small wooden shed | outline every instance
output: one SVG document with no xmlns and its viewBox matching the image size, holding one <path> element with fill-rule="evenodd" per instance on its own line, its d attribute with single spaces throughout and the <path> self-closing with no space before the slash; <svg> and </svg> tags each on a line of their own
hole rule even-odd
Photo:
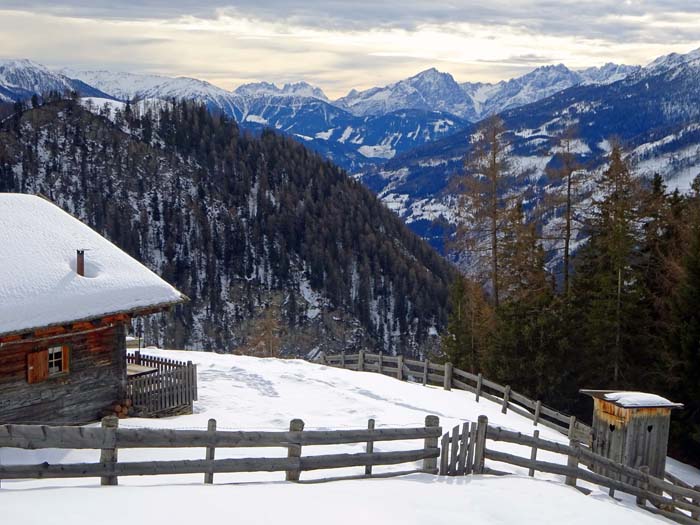
<svg viewBox="0 0 700 525">
<path fill-rule="evenodd" d="M 671 412 L 675 408 L 682 408 L 682 404 L 672 402 L 658 395 L 640 392 L 601 390 L 581 390 L 581 393 L 591 396 L 594 402 L 592 448 L 593 452 L 625 465 L 636 468 L 647 466 L 651 475 L 664 478 Z"/>
</svg>

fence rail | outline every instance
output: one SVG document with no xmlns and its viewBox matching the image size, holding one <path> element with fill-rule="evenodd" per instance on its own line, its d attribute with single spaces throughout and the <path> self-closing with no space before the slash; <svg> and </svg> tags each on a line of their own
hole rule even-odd
<svg viewBox="0 0 700 525">
<path fill-rule="evenodd" d="M 428 416 L 424 427 L 375 429 L 373 419 L 368 429 L 354 430 L 306 431 L 302 420 L 291 420 L 289 431 L 271 432 L 245 431 L 217 431 L 215 420 L 210 420 L 208 430 L 130 429 L 119 429 L 116 417 L 106 417 L 101 428 L 16 425 L 0 425 L 0 446 L 34 450 L 48 448 L 75 449 L 101 449 L 100 461 L 96 463 L 16 465 L 0 465 L 0 479 L 102 477 L 102 485 L 116 485 L 119 476 L 131 476 L 203 473 L 205 483 L 213 483 L 214 473 L 261 472 L 286 472 L 286 480 L 298 481 L 301 471 L 365 466 L 365 475 L 372 476 L 372 466 L 401 464 L 422 461 L 422 468 L 413 471 L 437 473 L 438 441 L 442 433 L 437 416 Z M 205 459 L 126 462 L 118 462 L 118 450 L 129 448 L 183 448 L 202 447 L 205 453 Z M 278 447 L 288 449 L 287 457 L 215 459 L 216 447 L 229 448 L 257 448 Z M 366 452 L 302 456 L 302 447 L 311 446 L 348 444 L 366 443 Z M 374 442 L 422 440 L 421 448 L 386 452 L 374 452 Z"/>
<path fill-rule="evenodd" d="M 441 386 L 447 390 L 455 389 L 468 391 L 474 393 L 477 402 L 482 398 L 500 404 L 504 413 L 510 410 L 533 421 L 535 426 L 540 425 L 554 429 L 579 442 L 591 445 L 592 428 L 566 414 L 545 406 L 540 400 L 533 400 L 511 389 L 510 385 L 501 385 L 485 378 L 480 374 L 475 374 L 456 368 L 450 363 L 440 364 L 426 360 L 422 361 L 407 359 L 402 356 L 386 356 L 382 354 L 372 354 L 361 351 L 356 354 L 321 355 L 320 361 L 326 365 L 361 371 L 375 372 L 405 380 L 430 385 Z"/>
<path fill-rule="evenodd" d="M 197 400 L 197 375 L 196 366 L 191 361 L 183 362 L 156 356 L 142 355 L 139 350 L 131 354 L 127 354 L 127 364 L 134 364 L 154 368 L 153 373 L 127 378 L 127 397 L 133 404 L 135 411 L 135 415 L 146 416 L 172 415 L 192 412 L 193 402 Z"/>
<path fill-rule="evenodd" d="M 677 478 L 672 482 L 650 476 L 647 467 L 631 468 L 594 453 L 572 440 L 568 445 L 541 439 L 537 430 L 530 436 L 496 427 L 489 426 L 487 416 L 480 416 L 478 423 L 464 424 L 443 435 L 441 442 L 440 474 L 450 476 L 487 473 L 504 475 L 509 473 L 486 467 L 485 460 L 529 469 L 528 475 L 533 477 L 536 471 L 563 476 L 566 484 L 586 492 L 585 488 L 576 486 L 579 480 L 608 488 L 611 496 L 617 491 L 635 496 L 637 504 L 646 510 L 666 517 L 680 523 L 697 525 L 700 521 L 700 491 L 691 488 Z M 515 444 L 530 448 L 529 458 L 488 448 L 488 441 Z M 565 464 L 543 461 L 536 458 L 541 450 L 566 457 Z"/>
</svg>

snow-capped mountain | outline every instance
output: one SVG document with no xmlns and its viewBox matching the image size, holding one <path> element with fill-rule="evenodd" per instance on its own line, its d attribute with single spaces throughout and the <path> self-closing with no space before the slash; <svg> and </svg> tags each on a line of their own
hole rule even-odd
<svg viewBox="0 0 700 525">
<path fill-rule="evenodd" d="M 415 109 L 446 112 L 468 119 L 472 117 L 474 113 L 473 105 L 470 99 L 466 97 L 464 91 L 450 74 L 440 72 L 434 67 L 407 79 L 389 85 L 385 87 L 377 87 L 360 92 L 353 90 L 347 95 L 335 101 L 335 104 L 358 116 L 379 115 L 403 109 Z"/>
<path fill-rule="evenodd" d="M 257 82 L 253 83 L 243 84 L 234 90 L 235 94 L 245 97 L 272 96 L 293 96 L 305 98 L 313 98 L 328 101 L 329 99 L 321 89 L 306 82 L 286 83 L 281 88 L 273 83 L 265 82 Z"/>
<path fill-rule="evenodd" d="M 106 96 L 103 92 L 78 80 L 69 78 L 59 73 L 55 73 L 44 66 L 26 59 L 11 59 L 7 60 L 0 60 L 0 101 L 13 101 L 26 99 L 34 95 L 40 95 L 54 91 L 60 92 L 71 91 L 76 91 L 85 96 Z"/>
<path fill-rule="evenodd" d="M 598 81 L 573 86 L 534 103 L 504 111 L 502 115 L 509 130 L 514 162 L 520 169 L 532 172 L 524 183 L 531 191 L 530 199 L 533 203 L 544 197 L 549 185 L 546 170 L 554 156 L 554 142 L 556 135 L 568 126 L 577 125 L 580 137 L 575 146 L 581 162 L 593 170 L 604 162 L 611 136 L 619 138 L 630 155 L 638 175 L 649 177 L 656 173 L 661 174 L 671 188 L 687 189 L 694 177 L 700 174 L 700 81 L 700 50 L 683 55 L 669 55 L 656 60 L 644 68 L 616 73 L 615 68 L 604 66 L 607 71 L 588 72 L 589 78 Z M 458 133 L 396 157 L 378 169 L 367 169 L 359 178 L 376 193 L 418 233 L 439 247 L 444 239 L 445 225 L 454 219 L 454 204 L 446 190 L 451 177 L 462 172 L 469 137 L 477 125 L 471 125 Z M 629 73 L 622 80 L 614 81 L 615 74 Z M 485 91 L 488 86 L 475 86 L 474 92 Z"/>
<path fill-rule="evenodd" d="M 433 68 L 407 79 L 382 87 L 377 87 L 359 92 L 354 90 L 334 103 L 355 114 L 363 116 L 382 114 L 400 109 L 432 109 L 454 114 L 471 121 L 477 121 L 489 115 L 540 100 L 564 89 L 581 84 L 606 84 L 620 80 L 637 71 L 639 67 L 614 64 L 610 63 L 600 67 L 594 67 L 581 71 L 573 71 L 562 64 L 540 67 L 525 75 L 493 84 L 467 82 L 459 85 L 450 74 L 440 72 Z"/>
<path fill-rule="evenodd" d="M 542 66 L 523 76 L 494 84 L 482 83 L 464 83 L 460 85 L 472 101 L 475 111 L 471 120 L 476 121 L 493 114 L 497 114 L 506 110 L 526 105 L 548 97 L 563 90 L 577 85 L 598 84 L 608 84 L 618 81 L 639 70 L 638 66 L 628 66 L 609 63 L 603 66 L 589 68 L 582 71 L 575 71 L 568 68 L 564 64 Z"/>
<path fill-rule="evenodd" d="M 207 106 L 210 110 L 222 113 L 234 119 L 243 127 L 256 130 L 268 127 L 293 136 L 348 170 L 357 171 L 368 165 L 382 162 L 400 153 L 448 135 L 465 126 L 467 122 L 451 114 L 422 110 L 408 110 L 368 117 L 356 116 L 330 102 L 321 89 L 304 82 L 286 84 L 281 87 L 265 82 L 246 84 L 231 92 L 204 81 L 183 77 L 172 78 L 148 75 L 113 73 L 102 71 L 79 71 L 64 70 L 87 82 L 92 82 L 119 100 L 147 99 L 176 100 L 194 100 Z"/>
</svg>

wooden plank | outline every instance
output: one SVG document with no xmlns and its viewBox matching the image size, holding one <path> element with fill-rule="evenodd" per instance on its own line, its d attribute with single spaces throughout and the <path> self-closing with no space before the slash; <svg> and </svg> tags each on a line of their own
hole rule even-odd
<svg viewBox="0 0 700 525">
<path fill-rule="evenodd" d="M 483 474 L 485 463 L 485 445 L 488 428 L 488 418 L 482 414 L 478 419 L 477 430 L 475 440 L 474 461 L 473 472 L 476 474 Z"/>
<path fill-rule="evenodd" d="M 444 372 L 445 370 L 445 365 L 444 365 L 437 363 L 429 362 L 429 369 L 432 371 Z"/>
<path fill-rule="evenodd" d="M 134 448 L 197 447 L 213 446 L 221 448 L 250 447 L 284 447 L 291 442 L 307 445 L 325 445 L 359 443 L 369 441 L 389 441 L 421 439 L 440 436 L 441 429 L 433 427 L 378 429 L 371 432 L 366 429 L 292 432 L 256 431 L 217 431 L 212 434 L 203 430 L 182 430 L 141 428 L 137 429 L 118 428 L 114 435 L 105 433 L 101 428 L 75 427 L 56 427 L 29 425 L 0 425 L 0 447 L 8 447 L 28 449 L 54 448 L 69 449 Z"/>
<path fill-rule="evenodd" d="M 438 447 L 438 438 L 441 433 L 441 429 L 439 425 L 439 420 L 438 416 L 432 415 L 425 416 L 425 427 L 428 428 L 437 430 L 437 435 L 424 438 L 424 450 L 433 449 Z M 423 463 L 423 467 L 424 471 L 434 474 L 438 474 L 437 461 L 435 458 L 426 458 Z"/>
<path fill-rule="evenodd" d="M 449 455 L 449 451 L 450 439 L 449 433 L 445 433 L 442 438 L 440 449 L 441 453 L 440 458 L 440 463 L 439 476 L 448 476 Z"/>
<path fill-rule="evenodd" d="M 476 398 L 476 402 L 479 402 L 479 399 L 482 393 L 483 383 L 483 377 L 481 373 L 479 373 L 477 379 Z"/>
<path fill-rule="evenodd" d="M 215 446 L 208 446 L 206 449 L 206 454 L 205 459 L 212 463 L 215 458 Z M 213 435 L 216 431 L 217 424 L 216 420 L 212 418 L 208 420 L 208 426 L 207 430 L 210 435 Z M 213 471 L 205 472 L 204 481 L 205 484 L 213 484 L 214 475 Z"/>
<path fill-rule="evenodd" d="M 366 454 L 373 454 L 374 445 L 374 441 L 370 439 L 366 444 Z M 375 428 L 375 419 L 368 419 L 368 431 L 372 432 Z M 370 476 L 372 475 L 372 465 L 367 465 L 365 468 L 365 475 Z"/>
<path fill-rule="evenodd" d="M 465 475 L 466 471 L 467 451 L 469 447 L 469 430 L 470 422 L 464 422 L 462 426 L 460 438 L 459 455 L 457 469 L 456 474 Z"/>
<path fill-rule="evenodd" d="M 101 448 L 100 463 L 104 465 L 107 472 L 113 472 L 118 460 L 118 451 L 116 447 L 112 447 L 108 448 Z M 117 417 L 110 416 L 102 419 L 101 426 L 104 433 L 114 435 L 118 426 L 119 421 Z M 101 477 L 101 485 L 106 486 L 116 486 L 118 483 L 118 477 L 113 474 L 108 474 Z M 111 441 L 116 441 L 116 438 Z"/>
<path fill-rule="evenodd" d="M 453 367 L 452 363 L 448 362 L 445 364 L 444 381 L 443 386 L 444 390 L 450 391 L 452 387 L 452 373 Z"/>
<path fill-rule="evenodd" d="M 536 442 L 532 445 L 530 459 L 533 466 L 529 467 L 528 473 L 529 477 L 534 477 L 535 470 L 534 466 L 537 460 L 537 451 L 538 451 L 537 447 Z M 535 430 L 533 436 L 536 441 L 539 437 L 539 430 Z"/>
<path fill-rule="evenodd" d="M 489 388 L 498 392 L 502 394 L 503 393 L 505 392 L 505 387 L 497 383 L 496 383 L 482 377 L 482 381 L 483 387 Z"/>
<path fill-rule="evenodd" d="M 453 368 L 453 373 L 454 375 L 470 381 L 477 382 L 478 380 L 478 376 L 462 370 L 458 368 Z"/>
<path fill-rule="evenodd" d="M 437 448 L 423 449 L 374 453 L 340 454 L 301 457 L 300 466 L 301 470 L 313 470 L 373 465 L 392 465 L 423 460 L 427 458 L 437 458 L 441 452 Z"/>
<path fill-rule="evenodd" d="M 569 425 L 569 439 L 570 437 L 569 445 L 572 449 L 579 445 L 572 439 L 575 427 L 576 420 L 575 416 L 571 416 L 571 419 Z M 578 455 L 570 454 L 567 458 L 567 466 L 571 469 L 578 470 Z M 571 486 L 576 487 L 576 477 L 570 475 L 565 478 L 565 484 Z"/>
<path fill-rule="evenodd" d="M 467 453 L 467 458 L 465 468 L 465 474 L 471 474 L 473 469 L 474 455 L 476 437 L 477 423 L 471 421 L 469 428 L 469 447 Z"/>
<path fill-rule="evenodd" d="M 302 448 L 301 445 L 295 444 L 288 444 L 288 453 L 287 457 L 290 459 L 297 459 L 301 457 Z M 290 421 L 290 428 L 289 426 L 290 433 L 303 431 L 304 423 L 302 419 L 294 419 Z M 301 467 L 296 469 L 290 469 L 286 471 L 286 475 L 285 477 L 286 481 L 298 481 L 300 477 Z"/>
<path fill-rule="evenodd" d="M 511 390 L 510 393 L 510 399 L 527 408 L 531 410 L 534 410 L 536 406 L 536 402 L 519 393 L 515 391 Z"/>
<path fill-rule="evenodd" d="M 504 394 L 501 412 L 506 415 L 508 409 L 509 401 L 510 397 L 511 389 L 510 385 L 506 385 L 505 389 L 504 390 Z"/>
<path fill-rule="evenodd" d="M 452 382 L 453 386 L 457 388 L 458 389 L 473 392 L 477 391 L 475 389 L 475 388 L 457 379 L 453 378 Z"/>
<path fill-rule="evenodd" d="M 535 408 L 534 419 L 533 419 L 535 427 L 536 426 L 537 426 L 540 419 L 542 404 L 540 400 L 539 399 L 536 403 Z"/>
<path fill-rule="evenodd" d="M 457 475 L 457 466 L 459 450 L 460 438 L 460 429 L 459 424 L 453 428 L 451 438 L 450 456 L 448 468 L 448 474 L 452 476 Z"/>
</svg>

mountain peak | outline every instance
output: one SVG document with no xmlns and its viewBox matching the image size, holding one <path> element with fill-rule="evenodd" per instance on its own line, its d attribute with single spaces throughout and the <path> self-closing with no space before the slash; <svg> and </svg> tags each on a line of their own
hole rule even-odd
<svg viewBox="0 0 700 525">
<path fill-rule="evenodd" d="M 236 88 L 233 92 L 238 95 L 251 97 L 260 96 L 294 96 L 306 98 L 313 98 L 327 101 L 328 99 L 324 92 L 319 88 L 304 81 L 284 84 L 280 89 L 276 84 L 269 82 L 261 81 L 257 82 L 244 84 Z"/>
</svg>

